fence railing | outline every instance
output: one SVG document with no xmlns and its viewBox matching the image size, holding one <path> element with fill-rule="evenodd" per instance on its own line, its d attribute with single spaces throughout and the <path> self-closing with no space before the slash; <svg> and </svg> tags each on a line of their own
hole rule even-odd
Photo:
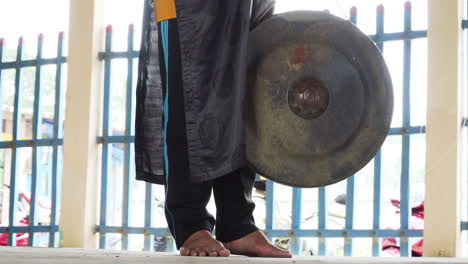
<svg viewBox="0 0 468 264">
<path fill-rule="evenodd" d="M 24 38 L 19 39 L 15 61 L 4 61 L 5 41 L 0 38 L 0 100 L 4 105 L 5 93 L 5 72 L 14 70 L 14 95 L 11 140 L 0 141 L 0 147 L 6 157 L 7 150 L 11 151 L 10 169 L 6 171 L 4 166 L 2 180 L 9 178 L 8 186 L 9 190 L 8 225 L 4 226 L 0 222 L 0 235 L 8 235 L 7 245 L 17 245 L 23 243 L 34 247 L 42 238 L 39 234 L 46 234 L 48 247 L 58 247 L 58 219 L 60 203 L 61 167 L 61 148 L 63 141 L 63 110 L 64 86 L 62 80 L 63 68 L 67 58 L 63 55 L 64 41 L 64 34 L 60 33 L 57 43 L 57 56 L 53 58 L 42 58 L 43 35 L 38 36 L 37 53 L 36 59 L 24 59 Z M 329 187 L 318 188 L 318 229 L 302 229 L 301 224 L 303 213 L 303 190 L 295 187 L 292 192 L 292 204 L 291 229 L 275 229 L 275 200 L 278 183 L 267 182 L 266 195 L 266 218 L 265 231 L 269 237 L 318 238 L 318 255 L 325 255 L 327 251 L 326 238 L 344 238 L 344 255 L 353 255 L 353 238 L 372 238 L 372 255 L 379 256 L 381 249 L 381 239 L 388 237 L 400 237 L 401 256 L 409 256 L 411 251 L 407 238 L 422 237 L 422 230 L 411 229 L 408 223 L 411 215 L 409 203 L 410 182 L 409 169 L 410 136 L 425 133 L 425 126 L 410 126 L 410 98 L 411 60 L 412 40 L 426 38 L 427 31 L 414 31 L 411 27 L 412 12 L 409 1 L 405 6 L 405 24 L 403 32 L 393 33 L 384 33 L 384 6 L 377 7 L 376 26 L 376 33 L 370 36 L 383 52 L 386 41 L 404 41 L 403 73 L 403 126 L 391 128 L 389 135 L 402 137 L 402 150 L 401 185 L 400 190 L 401 200 L 400 229 L 382 229 L 381 222 L 382 164 L 386 162 L 380 151 L 373 161 L 374 169 L 372 230 L 355 229 L 355 193 L 360 190 L 353 176 L 346 181 L 346 212 L 345 229 L 329 229 L 328 224 L 327 194 Z M 144 250 L 152 250 L 155 236 L 169 236 L 168 228 L 157 228 L 152 225 L 154 216 L 153 185 L 146 183 L 145 196 L 145 214 L 144 227 L 132 227 L 128 220 L 132 211 L 131 196 L 133 176 L 133 147 L 134 138 L 131 128 L 134 116 L 132 101 L 134 92 L 133 75 L 135 70 L 133 64 L 138 56 L 138 51 L 133 48 L 134 31 L 131 25 L 128 35 L 128 50 L 123 52 L 112 51 L 112 27 L 108 28 L 106 36 L 106 50 L 98 55 L 105 65 L 103 133 L 97 140 L 103 146 L 101 215 L 99 224 L 94 230 L 101 235 L 100 244 L 101 249 L 108 246 L 107 234 L 115 233 L 122 234 L 122 248 L 128 248 L 128 237 L 132 234 L 144 234 Z M 112 90 L 111 79 L 111 64 L 117 59 L 127 60 L 128 68 L 126 98 L 126 119 L 124 135 L 110 135 L 110 118 L 112 109 L 110 95 Z M 112 144 L 123 144 L 124 179 L 122 188 L 123 200 L 122 226 L 110 226 L 107 221 L 110 202 L 114 193 L 110 193 L 106 187 L 112 178 L 112 171 L 109 166 L 112 158 L 111 148 Z M 19 151 L 24 148 L 31 148 L 30 205 L 27 222 L 18 222 L 19 176 Z M 34 99 L 32 125 L 32 139 L 21 139 L 21 105 L 23 97 L 23 71 L 28 68 L 34 68 Z M 42 68 L 47 65 L 56 65 L 55 80 L 55 103 L 53 120 L 44 120 L 41 114 Z M 38 223 L 38 198 L 42 183 L 41 179 L 43 172 L 50 181 L 50 189 L 47 194 L 51 202 L 50 215 L 50 223 Z M 47 136 L 40 138 L 40 128 L 45 123 L 52 127 Z M 49 162 L 45 166 L 40 162 L 42 155 L 46 155 L 42 147 L 48 147 L 52 149 L 46 158 Z M 350 21 L 357 23 L 357 8 L 350 10 Z M 294 253 L 299 252 L 301 246 L 298 242 L 291 245 Z M 468 230 L 468 222 L 462 221 L 461 230 Z M 17 235 L 25 232 L 29 237 L 26 241 Z M 463 20 L 462 25 L 463 29 L 468 29 L 468 20 Z M 0 121 L 1 132 L 6 130 Z M 467 117 L 463 126 L 468 126 Z M 4 119 L 1 110 L 0 119 Z"/>
<path fill-rule="evenodd" d="M 318 188 L 318 229 L 302 229 L 301 222 L 303 214 L 303 189 L 293 188 L 292 193 L 291 228 L 286 230 L 282 229 L 275 229 L 275 203 L 278 184 L 268 181 L 266 185 L 266 221 L 264 230 L 269 238 L 287 237 L 292 238 L 318 238 L 318 255 L 327 255 L 327 238 L 344 238 L 344 244 L 343 255 L 348 256 L 353 254 L 354 243 L 353 239 L 360 238 L 372 238 L 372 256 L 378 256 L 381 251 L 381 238 L 400 238 L 400 244 L 401 256 L 411 256 L 409 238 L 423 237 L 423 230 L 415 230 L 410 227 L 411 208 L 410 203 L 410 142 L 412 135 L 425 134 L 425 126 L 411 126 L 410 92 L 412 40 L 426 38 L 427 31 L 416 31 L 412 29 L 412 10 L 411 3 L 407 2 L 404 6 L 404 31 L 396 33 L 386 33 L 384 29 L 384 9 L 382 5 L 377 8 L 376 23 L 376 33 L 369 37 L 375 41 L 377 46 L 383 51 L 386 42 L 393 41 L 403 41 L 403 61 L 402 126 L 391 128 L 389 135 L 401 137 L 401 143 L 400 200 L 400 227 L 396 229 L 385 229 L 381 226 L 382 182 L 382 164 L 386 161 L 380 151 L 373 161 L 374 168 L 372 229 L 355 229 L 355 195 L 360 189 L 356 186 L 354 176 L 346 180 L 346 214 L 345 225 L 343 229 L 329 229 L 328 224 L 327 191 L 329 187 Z M 127 250 L 129 234 L 144 234 L 144 249 L 149 251 L 153 249 L 154 236 L 164 237 L 169 235 L 168 228 L 157 228 L 152 226 L 154 212 L 153 189 L 151 184 L 146 184 L 145 218 L 144 227 L 131 227 L 128 221 L 132 206 L 129 200 L 131 190 L 130 185 L 135 173 L 131 168 L 133 155 L 131 146 L 134 142 L 134 137 L 131 133 L 131 123 L 134 119 L 132 110 L 133 82 L 132 77 L 134 73 L 133 63 L 137 58 L 138 53 L 133 46 L 134 39 L 133 26 L 131 26 L 128 35 L 128 49 L 123 52 L 112 51 L 112 29 L 109 25 L 106 35 L 106 46 L 105 51 L 100 53 L 99 57 L 105 64 L 103 133 L 98 142 L 102 144 L 102 185 L 101 214 L 99 223 L 94 230 L 100 234 L 100 248 L 106 248 L 109 242 L 107 235 L 113 233 L 122 235 L 122 248 Z M 110 83 L 111 79 L 111 64 L 116 59 L 125 59 L 128 63 L 128 68 L 126 110 L 126 123 L 124 135 L 109 135 L 110 96 L 113 87 Z M 122 226 L 114 226 L 108 225 L 108 218 L 109 202 L 113 200 L 107 188 L 109 181 L 113 181 L 111 171 L 109 167 L 109 145 L 121 142 L 125 146 L 124 150 L 125 162 L 123 186 L 121 186 L 123 195 Z M 290 249 L 296 254 L 301 251 L 301 244 L 294 239 Z M 350 21 L 356 24 L 358 17 L 356 8 L 351 8 L 350 13 Z"/>
<path fill-rule="evenodd" d="M 63 52 L 64 44 L 64 33 L 58 35 L 57 54 L 56 58 L 43 58 L 43 50 L 44 36 L 40 34 L 37 41 L 37 54 L 35 59 L 24 60 L 24 40 L 21 36 L 18 42 L 16 54 L 16 60 L 7 62 L 3 60 L 6 47 L 4 39 L 0 39 L 0 100 L 4 106 L 5 94 L 5 71 L 14 70 L 14 95 L 11 140 L 0 141 L 0 149 L 5 150 L 3 159 L 4 163 L 3 179 L 10 178 L 9 183 L 0 187 L 0 194 L 9 188 L 8 225 L 4 226 L 0 222 L 0 236 L 4 239 L 8 237 L 7 244 L 13 246 L 18 245 L 37 246 L 39 240 L 44 241 L 51 247 L 57 247 L 59 242 L 58 216 L 59 218 L 62 156 L 61 147 L 63 143 L 63 106 L 64 92 L 62 79 L 63 67 L 66 62 Z M 21 111 L 23 99 L 23 71 L 28 68 L 34 68 L 35 72 L 34 79 L 34 95 L 32 125 L 32 139 L 21 139 L 22 129 Z M 46 64 L 56 66 L 55 75 L 55 90 L 54 94 L 55 100 L 53 120 L 45 120 L 42 115 L 43 93 L 44 89 L 42 80 L 43 74 L 43 68 Z M 23 193 L 19 194 L 20 163 L 26 160 L 20 160 L 19 152 L 23 148 L 32 148 L 31 160 L 30 187 Z M 50 219 L 39 222 L 39 197 L 44 194 L 41 187 L 45 177 L 49 186 L 45 194 L 50 203 L 50 209 L 47 204 L 45 210 L 50 210 Z M 30 206 L 23 215 L 17 215 L 21 205 L 19 202 L 22 196 Z M 10 171 L 5 171 L 7 150 L 11 150 L 11 158 Z M 53 128 L 45 131 L 41 134 L 44 124 Z M 8 133 L 0 122 L 0 131 Z M 0 112 L 0 120 L 4 119 L 2 110 Z M 22 232 L 28 234 L 27 238 L 21 236 Z M 52 148 L 45 152 L 45 147 Z M 44 166 L 44 158 L 47 162 Z M 7 201 L 3 201 L 4 206 Z"/>
</svg>

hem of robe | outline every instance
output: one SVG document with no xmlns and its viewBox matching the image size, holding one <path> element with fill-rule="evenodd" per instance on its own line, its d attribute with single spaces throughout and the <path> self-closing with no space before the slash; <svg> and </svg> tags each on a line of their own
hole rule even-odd
<svg viewBox="0 0 468 264">
<path fill-rule="evenodd" d="M 164 185 L 165 183 L 165 179 L 164 175 L 154 174 L 146 171 L 140 170 L 136 170 L 136 174 L 135 179 L 138 181 L 142 181 L 154 184 Z"/>
<path fill-rule="evenodd" d="M 224 166 L 216 170 L 210 174 L 211 177 L 204 178 L 200 181 L 195 179 L 200 179 L 200 177 L 191 177 L 192 181 L 190 181 L 195 183 L 212 180 L 224 176 L 245 166 L 249 166 L 247 162 L 241 160 L 235 164 L 229 164 L 228 166 Z M 136 170 L 136 180 L 143 181 L 155 184 L 164 185 L 165 183 L 165 174 L 156 174 L 142 170 Z"/>
</svg>

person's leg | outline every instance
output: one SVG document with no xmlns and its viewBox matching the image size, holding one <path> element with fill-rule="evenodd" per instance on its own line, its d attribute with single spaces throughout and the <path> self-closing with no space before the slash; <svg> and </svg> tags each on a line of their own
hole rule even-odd
<svg viewBox="0 0 468 264">
<path fill-rule="evenodd" d="M 247 167 L 244 167 L 215 180 L 213 186 L 215 200 L 217 209 L 216 222 L 216 238 L 222 242 L 227 242 L 236 240 L 258 230 L 255 224 L 253 216 L 253 212 L 255 205 L 251 198 L 253 186 L 255 179 L 255 172 Z"/>
<path fill-rule="evenodd" d="M 185 125 L 184 97 L 181 73 L 180 54 L 176 18 L 159 22 L 159 45 L 161 72 L 163 89 L 164 107 L 163 125 L 164 129 L 165 149 L 166 194 L 165 211 L 166 217 L 170 231 L 175 239 L 177 248 L 181 250 L 182 255 L 204 256 L 209 255 L 215 256 L 222 255 L 230 255 L 220 242 L 215 240 L 211 233 L 216 220 L 205 208 L 211 196 L 212 182 L 190 183 L 189 178 L 190 173 L 188 161 L 187 144 Z"/>
<path fill-rule="evenodd" d="M 251 195 L 255 179 L 255 173 L 250 167 L 246 166 L 215 180 L 213 186 L 217 208 L 216 231 L 216 237 L 234 254 L 253 256 L 270 257 L 291 257 L 290 251 L 280 249 L 271 244 L 264 234 L 255 226 L 254 219 L 252 214 L 255 206 L 251 199 Z M 252 4 L 251 19 L 251 30 L 273 15 L 274 4 L 275 0 L 253 0 Z"/>
<path fill-rule="evenodd" d="M 215 180 L 214 179 L 213 189 L 217 208 L 216 227 L 216 238 L 224 244 L 227 249 L 234 254 L 264 257 L 291 257 L 290 252 L 279 248 L 270 243 L 266 237 L 255 225 L 253 216 L 253 212 L 255 205 L 251 198 L 255 177 L 255 173 L 250 167 L 246 166 L 233 172 Z"/>
</svg>

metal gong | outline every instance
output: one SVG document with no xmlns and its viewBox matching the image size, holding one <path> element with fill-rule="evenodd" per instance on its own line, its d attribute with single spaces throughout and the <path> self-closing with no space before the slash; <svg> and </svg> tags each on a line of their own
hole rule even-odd
<svg viewBox="0 0 468 264">
<path fill-rule="evenodd" d="M 251 33 L 249 47 L 248 88 L 246 98 L 246 142 L 248 163 L 260 174 L 274 181 L 296 187 L 315 187 L 333 184 L 353 175 L 365 166 L 377 153 L 389 132 L 393 109 L 393 95 L 391 79 L 383 57 L 374 42 L 349 22 L 325 12 L 298 11 L 276 15 L 261 24 Z"/>
</svg>

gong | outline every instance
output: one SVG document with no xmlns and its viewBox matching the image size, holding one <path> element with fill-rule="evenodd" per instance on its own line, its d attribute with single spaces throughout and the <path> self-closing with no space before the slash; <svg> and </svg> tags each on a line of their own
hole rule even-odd
<svg viewBox="0 0 468 264">
<path fill-rule="evenodd" d="M 353 175 L 364 167 L 377 153 L 389 132 L 393 109 L 393 95 L 391 78 L 388 69 L 381 53 L 372 40 L 351 23 L 326 12 L 306 11 L 296 11 L 275 15 L 261 24 L 250 33 L 249 47 L 248 86 L 246 97 L 246 149 L 248 162 L 259 174 L 276 182 L 296 187 L 316 187 L 329 185 L 343 180 Z"/>
</svg>

